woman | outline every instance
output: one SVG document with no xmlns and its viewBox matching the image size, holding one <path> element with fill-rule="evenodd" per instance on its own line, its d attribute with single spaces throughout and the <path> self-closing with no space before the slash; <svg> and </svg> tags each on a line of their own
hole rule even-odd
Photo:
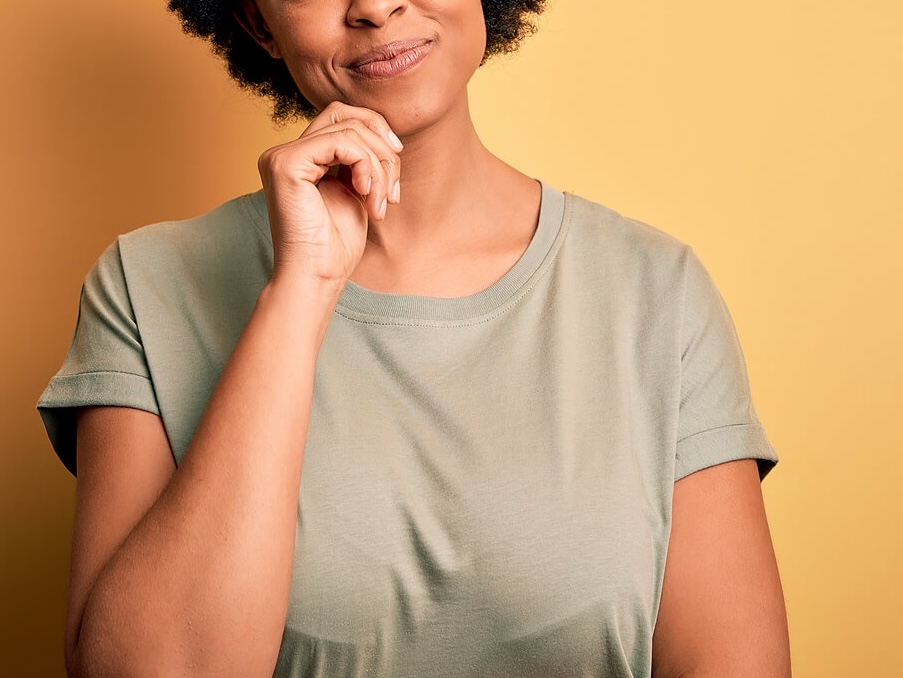
<svg viewBox="0 0 903 678">
<path fill-rule="evenodd" d="M 71 465 L 78 447 L 78 489 L 66 645 L 70 675 L 403 676 L 789 676 L 783 603 L 758 482 L 775 460 L 749 399 L 743 363 L 726 310 L 699 263 L 686 247 L 648 227 L 532 180 L 491 155 L 478 140 L 469 115 L 466 84 L 486 54 L 512 48 L 542 1 L 410 0 L 240 0 L 236 4 L 171 2 L 189 30 L 210 37 L 242 82 L 275 98 L 277 115 L 313 114 L 301 138 L 262 153 L 259 164 L 264 189 L 188 222 L 157 225 L 123 236 L 103 255 L 86 280 L 78 328 L 66 363 L 39 403 L 58 453 Z"/>
</svg>

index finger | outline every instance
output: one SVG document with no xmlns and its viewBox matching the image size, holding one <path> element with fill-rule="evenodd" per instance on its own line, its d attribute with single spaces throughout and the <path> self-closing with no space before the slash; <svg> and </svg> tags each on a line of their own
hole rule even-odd
<svg viewBox="0 0 903 678">
<path fill-rule="evenodd" d="M 403 150 L 403 145 L 399 138 L 392 130 L 383 116 L 371 109 L 360 107 L 351 106 L 338 101 L 334 101 L 324 108 L 309 124 L 301 136 L 309 135 L 316 132 L 325 127 L 336 124 L 348 119 L 354 118 L 363 122 L 365 126 L 384 139 L 389 146 L 397 152 Z"/>
</svg>

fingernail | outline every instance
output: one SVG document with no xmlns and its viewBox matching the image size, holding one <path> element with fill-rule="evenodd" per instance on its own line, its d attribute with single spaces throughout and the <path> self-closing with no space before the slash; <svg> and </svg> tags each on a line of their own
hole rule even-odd
<svg viewBox="0 0 903 678">
<path fill-rule="evenodd" d="M 385 216 L 387 208 L 387 199 L 384 198 L 380 207 L 379 213 L 380 219 L 383 219 Z"/>
<path fill-rule="evenodd" d="M 400 181 L 396 181 L 393 188 L 392 197 L 394 203 L 400 203 Z"/>
<path fill-rule="evenodd" d="M 389 129 L 387 137 L 388 142 L 393 149 L 397 151 L 401 151 L 404 147 L 401 141 L 395 133 L 390 130 Z"/>
<path fill-rule="evenodd" d="M 372 177 L 368 177 L 367 179 L 366 190 L 365 195 L 369 195 L 371 191 L 372 185 Z"/>
</svg>

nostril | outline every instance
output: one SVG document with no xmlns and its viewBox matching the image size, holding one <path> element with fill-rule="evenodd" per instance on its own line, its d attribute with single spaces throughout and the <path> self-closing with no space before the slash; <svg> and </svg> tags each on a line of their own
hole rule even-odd
<svg viewBox="0 0 903 678">
<path fill-rule="evenodd" d="M 377 28 L 385 22 L 379 22 L 370 17 L 358 15 L 359 16 L 354 16 L 348 15 L 348 24 L 354 27 L 364 27 Z"/>
<path fill-rule="evenodd" d="M 350 4 L 346 18 L 348 25 L 359 27 L 370 27 L 379 28 L 385 25 L 389 18 L 404 13 L 407 0 L 354 0 Z"/>
</svg>

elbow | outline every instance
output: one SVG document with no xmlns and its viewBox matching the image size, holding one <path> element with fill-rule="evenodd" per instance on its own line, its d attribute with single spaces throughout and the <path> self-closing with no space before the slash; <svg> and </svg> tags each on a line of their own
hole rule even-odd
<svg viewBox="0 0 903 678">
<path fill-rule="evenodd" d="M 68 678 L 142 678 L 146 676 L 173 675 L 190 676 L 189 671 L 169 670 L 173 668 L 164 656 L 147 657 L 139 655 L 135 650 L 118 644 L 115 634 L 106 634 L 100 643 L 89 634 L 82 634 L 79 638 L 67 638 L 64 653 L 66 673 Z"/>
<path fill-rule="evenodd" d="M 104 629 L 96 628 L 83 631 L 77 639 L 67 640 L 65 650 L 65 664 L 68 678 L 150 678 L 160 676 L 180 676 L 184 678 L 246 678 L 250 676 L 272 675 L 278 654 L 278 642 L 274 650 L 266 653 L 241 651 L 244 647 L 229 641 L 229 645 L 207 642 L 202 637 L 188 647 L 183 638 L 167 633 L 155 638 L 153 633 L 140 633 L 126 623 Z M 259 649 L 259 645 L 251 643 L 249 647 Z"/>
<path fill-rule="evenodd" d="M 134 670 L 129 670 L 119 662 L 114 662 L 105 659 L 102 653 L 86 651 L 76 640 L 67 640 L 64 653 L 67 678 L 112 678 L 116 676 L 121 678 L 132 677 L 138 678 Z"/>
<path fill-rule="evenodd" d="M 89 674 L 83 670 L 80 660 L 79 647 L 79 628 L 73 629 L 69 626 L 65 635 L 64 644 L 64 661 L 67 678 L 86 678 Z"/>
</svg>

